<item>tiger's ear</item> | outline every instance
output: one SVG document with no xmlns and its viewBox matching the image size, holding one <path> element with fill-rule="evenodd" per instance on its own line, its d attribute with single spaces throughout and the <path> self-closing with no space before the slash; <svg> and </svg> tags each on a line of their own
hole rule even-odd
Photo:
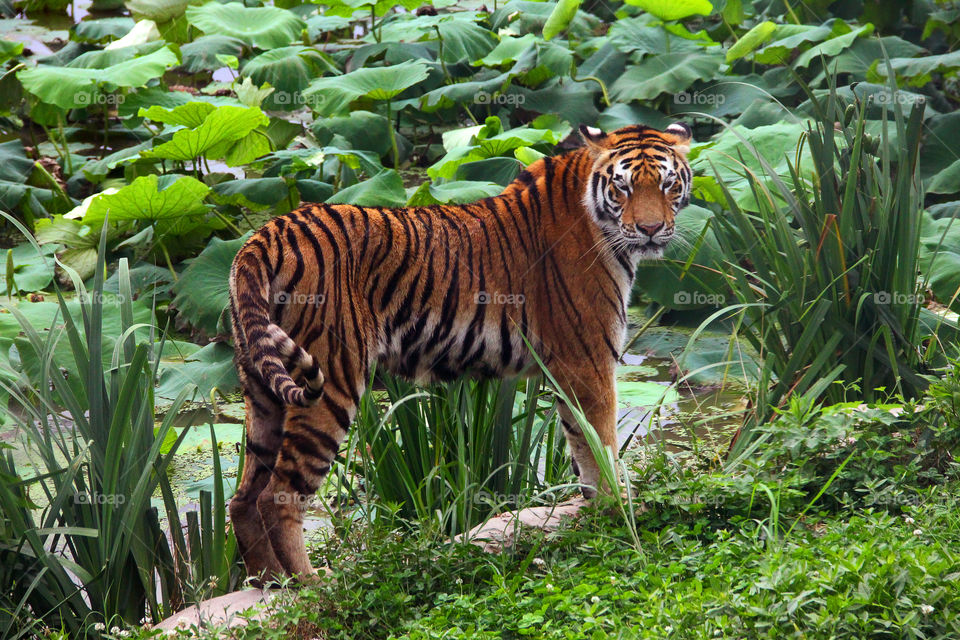
<svg viewBox="0 0 960 640">
<path fill-rule="evenodd" d="M 686 123 L 677 121 L 668 126 L 664 132 L 672 135 L 676 141 L 673 146 L 676 151 L 685 156 L 689 151 L 692 138 L 692 129 Z"/>
<path fill-rule="evenodd" d="M 586 146 L 594 153 L 601 151 L 606 147 L 602 144 L 607 135 L 601 129 L 580 124 L 579 128 L 579 132 L 582 139 Z"/>
</svg>

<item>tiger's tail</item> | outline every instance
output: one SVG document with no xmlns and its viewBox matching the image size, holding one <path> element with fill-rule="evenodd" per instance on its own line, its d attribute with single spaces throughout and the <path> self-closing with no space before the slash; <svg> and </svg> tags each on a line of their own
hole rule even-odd
<svg viewBox="0 0 960 640">
<path fill-rule="evenodd" d="M 231 316 L 236 348 L 248 351 L 240 357 L 247 362 L 248 370 L 259 378 L 283 404 L 304 407 L 313 406 L 323 394 L 324 376 L 313 356 L 295 342 L 281 327 L 271 321 L 270 312 L 270 290 L 269 277 L 261 260 L 245 252 L 243 247 L 231 267 L 230 284 Z M 290 375 L 294 368 L 299 369 L 305 379 L 302 387 Z"/>
</svg>

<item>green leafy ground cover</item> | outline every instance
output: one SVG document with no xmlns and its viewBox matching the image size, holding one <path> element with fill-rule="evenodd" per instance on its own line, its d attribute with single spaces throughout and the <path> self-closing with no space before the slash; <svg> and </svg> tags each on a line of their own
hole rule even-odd
<svg viewBox="0 0 960 640">
<path fill-rule="evenodd" d="M 957 466 L 947 452 L 956 448 L 960 426 L 956 368 L 923 399 L 923 406 L 892 404 L 870 408 L 842 405 L 818 409 L 801 400 L 785 411 L 778 426 L 767 429 L 762 447 L 723 470 L 706 455 L 672 454 L 652 448 L 636 467 L 634 489 L 644 506 L 634 515 L 639 545 L 617 510 L 598 507 L 556 534 L 529 533 L 508 551 L 493 556 L 469 545 L 452 543 L 427 522 L 412 524 L 387 518 L 372 525 L 341 518 L 334 534 L 314 549 L 314 560 L 334 568 L 322 586 L 305 588 L 273 607 L 270 618 L 228 633 L 236 638 L 705 638 L 726 637 L 823 638 L 849 637 L 950 638 L 958 634 L 960 509 L 957 498 Z M 199 630 L 200 637 L 214 637 L 216 626 Z"/>
</svg>

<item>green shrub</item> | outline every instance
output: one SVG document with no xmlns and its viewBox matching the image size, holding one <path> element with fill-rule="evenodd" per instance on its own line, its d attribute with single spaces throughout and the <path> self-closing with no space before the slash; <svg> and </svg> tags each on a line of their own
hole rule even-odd
<svg viewBox="0 0 960 640">
<path fill-rule="evenodd" d="M 424 520 L 439 519 L 441 527 L 450 533 L 464 532 L 494 513 L 552 497 L 544 492 L 569 477 L 569 464 L 552 397 L 545 393 L 541 379 L 489 381 L 463 380 L 418 391 L 413 385 L 386 375 L 377 376 L 385 391 L 368 391 L 362 399 L 349 450 L 355 453 L 346 466 L 361 477 L 369 499 L 375 496 L 380 505 L 394 505 L 400 518 Z M 365 499 L 362 504 L 370 517 L 376 515 L 377 505 Z"/>
<path fill-rule="evenodd" d="M 26 446 L 38 472 L 22 478 L 9 454 L 0 457 L 0 626 L 4 637 L 33 634 L 37 625 L 62 630 L 71 637 L 97 636 L 94 628 L 159 619 L 209 593 L 209 579 L 217 578 L 215 593 L 229 591 L 239 580 L 234 538 L 225 528 L 225 503 L 215 455 L 215 495 L 201 495 L 199 513 L 188 512 L 186 538 L 166 471 L 187 430 L 173 439 L 172 422 L 193 388 L 185 388 L 160 425 L 155 424 L 153 391 L 162 344 L 153 344 L 153 330 L 135 325 L 127 260 L 119 261 L 119 296 L 103 294 L 104 255 L 100 253 L 93 287 L 88 293 L 77 279 L 77 310 L 57 291 L 61 316 L 43 336 L 14 305 L 8 306 L 27 337 L 17 345 L 21 358 L 31 354 L 41 365 L 3 372 L 19 383 L 3 386 L 11 397 L 11 416 L 27 437 Z M 121 332 L 111 353 L 104 353 L 104 317 L 107 307 L 119 308 Z M 157 492 L 164 498 L 166 526 L 150 500 Z M 43 511 L 31 500 L 30 490 L 42 492 Z M 68 380 L 65 371 L 77 371 L 79 380 Z M 57 348 L 61 341 L 68 345 L 66 351 Z"/>
<path fill-rule="evenodd" d="M 924 374 L 944 358 L 937 331 L 957 328 L 924 308 L 923 284 L 917 281 L 922 201 L 917 171 L 923 104 L 916 101 L 907 115 L 898 100 L 892 105 L 893 119 L 883 109 L 883 135 L 876 138 L 865 133 L 867 103 L 844 105 L 835 86 L 835 76 L 828 74 L 829 91 L 815 93 L 800 80 L 816 118 L 805 135 L 813 170 L 805 174 L 798 163 L 789 162 L 791 178 L 786 181 L 743 139 L 745 152 L 755 155 L 767 176 L 744 170 L 759 211 L 755 214 L 743 209 L 721 181 L 731 211 L 715 218 L 717 239 L 727 252 L 728 280 L 737 303 L 731 309 L 740 313 L 740 331 L 763 358 L 757 398 L 733 452 L 742 451 L 756 435 L 755 430 L 795 396 L 811 395 L 830 403 L 844 402 L 849 387 L 832 383 L 839 379 L 855 384 L 865 402 L 873 402 L 893 392 L 916 398 L 928 385 Z"/>
</svg>

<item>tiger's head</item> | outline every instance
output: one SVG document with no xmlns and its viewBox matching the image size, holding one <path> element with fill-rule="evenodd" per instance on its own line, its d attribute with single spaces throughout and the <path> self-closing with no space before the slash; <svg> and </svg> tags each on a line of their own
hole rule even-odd
<svg viewBox="0 0 960 640">
<path fill-rule="evenodd" d="M 584 203 L 615 250 L 628 252 L 642 259 L 661 259 L 665 247 L 675 234 L 675 215 L 689 203 L 692 175 L 686 156 L 692 137 L 691 127 L 683 123 L 674 123 L 662 131 L 639 125 L 622 128 L 608 134 L 594 127 L 580 126 L 580 132 L 587 149 L 594 159 L 593 169 L 584 196 Z"/>
</svg>

